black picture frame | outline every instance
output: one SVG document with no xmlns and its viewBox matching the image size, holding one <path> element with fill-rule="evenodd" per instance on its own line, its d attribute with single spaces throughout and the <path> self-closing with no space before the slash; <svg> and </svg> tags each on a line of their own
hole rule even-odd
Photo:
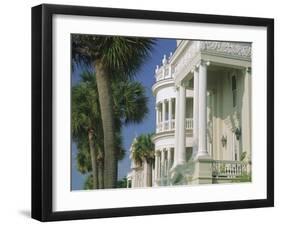
<svg viewBox="0 0 281 226">
<path fill-rule="evenodd" d="M 32 218 L 42 221 L 71 220 L 76 219 L 118 217 L 140 215 L 161 214 L 202 211 L 221 210 L 250 208 L 265 207 L 270 207 L 274 206 L 274 19 L 230 16 L 209 15 L 182 13 L 109 8 L 105 8 L 43 4 L 32 8 Z M 52 89 L 53 85 L 52 72 L 52 19 L 54 14 L 104 17 L 172 21 L 176 21 L 217 24 L 232 25 L 242 25 L 262 27 L 266 27 L 267 31 L 267 186 L 267 198 L 254 200 L 217 202 L 186 204 L 177 204 L 154 206 L 103 209 L 83 210 L 79 210 L 56 212 L 52 211 L 52 135 L 52 121 L 53 99 Z"/>
</svg>

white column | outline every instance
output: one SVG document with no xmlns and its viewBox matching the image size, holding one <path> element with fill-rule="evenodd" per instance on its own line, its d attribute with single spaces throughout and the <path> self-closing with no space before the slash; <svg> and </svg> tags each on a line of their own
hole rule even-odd
<svg viewBox="0 0 281 226">
<path fill-rule="evenodd" d="M 199 110 L 198 106 L 199 94 L 199 77 L 198 68 L 195 68 L 194 73 L 193 79 L 194 81 L 193 98 L 193 155 L 196 156 L 198 151 L 198 130 L 199 126 L 198 122 Z"/>
<path fill-rule="evenodd" d="M 162 149 L 161 152 L 161 171 L 160 176 L 161 174 L 161 179 L 165 178 L 164 177 L 165 164 L 164 157 L 164 149 Z"/>
<path fill-rule="evenodd" d="M 165 100 L 163 100 L 162 105 L 162 117 L 163 127 L 164 127 L 165 117 L 166 112 L 165 111 Z M 164 128 L 163 128 L 163 129 L 164 129 Z"/>
<path fill-rule="evenodd" d="M 169 149 L 166 151 L 168 151 L 167 156 L 167 160 L 168 164 L 166 165 L 168 165 L 167 170 L 168 172 L 171 167 L 171 148 L 167 148 Z"/>
<path fill-rule="evenodd" d="M 159 102 L 159 107 L 158 112 L 159 114 L 158 115 L 159 123 L 158 121 L 159 126 L 158 129 L 159 127 L 159 132 L 162 132 L 163 130 L 163 109 L 162 111 L 163 107 L 163 102 Z"/>
<path fill-rule="evenodd" d="M 178 164 L 183 164 L 185 161 L 185 153 L 186 155 L 185 148 L 185 141 L 186 137 L 185 132 L 186 132 L 185 128 L 186 110 L 186 91 L 185 87 L 181 85 L 179 88 L 179 96 L 180 94 L 179 103 L 179 125 L 178 123 L 179 128 L 179 132 L 178 137 L 179 135 L 178 146 L 178 156 L 177 154 L 178 160 Z"/>
<path fill-rule="evenodd" d="M 161 176 L 161 151 L 159 151 L 158 154 L 158 177 L 157 175 L 158 182 L 160 180 Z"/>
<path fill-rule="evenodd" d="M 169 123 L 169 130 L 171 130 L 172 116 L 172 98 L 169 99 L 168 112 L 169 110 L 168 114 L 169 118 L 168 117 Z"/>
<path fill-rule="evenodd" d="M 159 165 L 158 158 L 158 151 L 156 151 L 155 154 L 155 166 L 154 175 L 154 179 L 155 183 L 157 183 L 158 175 L 158 163 Z"/>
<path fill-rule="evenodd" d="M 156 108 L 156 122 L 158 125 L 159 119 L 159 112 L 158 105 L 157 103 L 155 110 Z"/>
<path fill-rule="evenodd" d="M 158 114 L 159 122 L 159 123 L 162 122 L 162 102 L 159 102 L 159 110 L 158 108 L 159 112 L 159 116 Z M 161 108 L 160 106 L 161 104 Z"/>
<path fill-rule="evenodd" d="M 175 106 L 175 143 L 174 156 L 174 160 L 173 167 L 175 167 L 178 163 L 178 149 L 179 133 L 179 123 L 180 125 L 179 118 L 179 111 L 180 113 L 179 104 L 180 95 L 179 92 L 179 87 L 176 87 L 176 91 Z"/>
<path fill-rule="evenodd" d="M 159 118 L 158 115 L 159 117 L 158 113 L 159 115 L 158 107 L 158 103 L 157 103 L 155 108 L 156 112 L 156 132 L 159 132 L 158 125 L 159 127 Z"/>
<path fill-rule="evenodd" d="M 244 76 L 244 88 L 242 109 L 242 121 L 241 125 L 242 139 L 242 151 L 246 151 L 247 155 L 245 160 L 250 161 L 251 159 L 251 117 L 250 119 L 251 113 L 251 68 L 246 68 Z"/>
<path fill-rule="evenodd" d="M 207 147 L 207 97 L 207 63 L 203 61 L 202 61 L 200 65 L 199 66 L 199 112 L 199 130 L 198 134 L 199 138 L 199 143 L 198 152 L 197 156 L 208 156 Z"/>
</svg>

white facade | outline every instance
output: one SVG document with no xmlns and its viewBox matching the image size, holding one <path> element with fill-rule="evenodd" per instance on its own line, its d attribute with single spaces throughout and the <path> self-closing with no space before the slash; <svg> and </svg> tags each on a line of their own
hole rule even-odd
<svg viewBox="0 0 281 226">
<path fill-rule="evenodd" d="M 153 186 L 169 185 L 174 183 L 173 179 L 180 173 L 182 184 L 218 183 L 239 181 L 243 175 L 250 175 L 251 149 L 251 43 L 244 43 L 178 40 L 175 52 L 168 57 L 164 56 L 161 67 L 157 66 L 155 72 L 156 83 L 151 87 L 156 98 L 156 129 L 154 138 L 155 148 L 155 162 L 153 170 Z M 192 164 L 192 170 L 187 173 L 183 170 L 179 171 L 179 167 L 188 168 L 188 164 Z"/>
<path fill-rule="evenodd" d="M 133 156 L 134 147 L 133 149 L 134 142 L 136 142 L 136 138 L 135 138 L 132 143 L 132 144 L 130 148 L 131 170 L 127 176 L 127 188 L 134 187 L 147 187 L 151 186 L 151 177 L 150 177 L 149 177 L 149 173 L 153 174 L 152 175 L 152 178 L 154 178 L 154 175 L 153 175 L 154 171 L 151 167 L 149 167 L 147 162 L 144 159 L 142 162 L 138 162 L 134 161 Z M 148 172 L 150 171 L 148 170 L 152 170 L 153 172 Z M 149 182 L 149 178 L 150 178 L 150 180 Z"/>
</svg>

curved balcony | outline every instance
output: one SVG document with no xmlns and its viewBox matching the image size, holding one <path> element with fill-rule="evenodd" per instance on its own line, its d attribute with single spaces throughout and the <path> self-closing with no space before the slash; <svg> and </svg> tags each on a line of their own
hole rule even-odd
<svg viewBox="0 0 281 226">
<path fill-rule="evenodd" d="M 172 53 L 170 53 L 170 56 L 167 60 L 166 55 L 164 55 L 162 61 L 162 66 L 161 64 L 160 68 L 158 64 L 155 70 L 155 76 L 156 82 L 166 79 L 170 79 L 174 77 L 173 75 L 174 75 L 175 70 L 175 66 L 174 64 L 170 64 L 170 60 L 172 55 Z"/>
<path fill-rule="evenodd" d="M 156 82 L 158 82 L 166 79 L 170 79 L 174 77 L 173 74 L 174 76 L 175 67 L 173 65 L 167 64 L 160 67 L 161 68 L 156 69 L 155 76 Z"/>
<path fill-rule="evenodd" d="M 161 122 L 159 122 L 156 126 L 156 133 L 159 133 L 169 131 L 174 131 L 175 129 L 175 119 L 171 119 L 173 120 L 168 120 Z M 185 122 L 185 126 L 186 130 L 192 130 L 193 128 L 193 118 L 186 118 Z"/>
</svg>

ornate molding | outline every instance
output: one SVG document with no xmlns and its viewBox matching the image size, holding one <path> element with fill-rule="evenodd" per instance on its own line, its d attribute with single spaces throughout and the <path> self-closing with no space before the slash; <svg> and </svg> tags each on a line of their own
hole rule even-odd
<svg viewBox="0 0 281 226">
<path fill-rule="evenodd" d="M 198 46 L 198 41 L 191 41 L 187 48 L 183 51 L 183 55 L 181 59 L 177 62 L 177 64 L 175 68 L 175 73 L 177 74 L 184 70 L 185 69 L 187 65 L 189 65 L 194 58 L 200 51 L 199 44 Z"/>
<path fill-rule="evenodd" d="M 200 44 L 200 50 L 206 52 L 211 52 L 215 53 L 222 54 L 239 57 L 245 57 L 250 58 L 251 56 L 252 49 L 250 44 L 246 43 L 225 42 L 206 41 L 202 41 Z"/>
</svg>

